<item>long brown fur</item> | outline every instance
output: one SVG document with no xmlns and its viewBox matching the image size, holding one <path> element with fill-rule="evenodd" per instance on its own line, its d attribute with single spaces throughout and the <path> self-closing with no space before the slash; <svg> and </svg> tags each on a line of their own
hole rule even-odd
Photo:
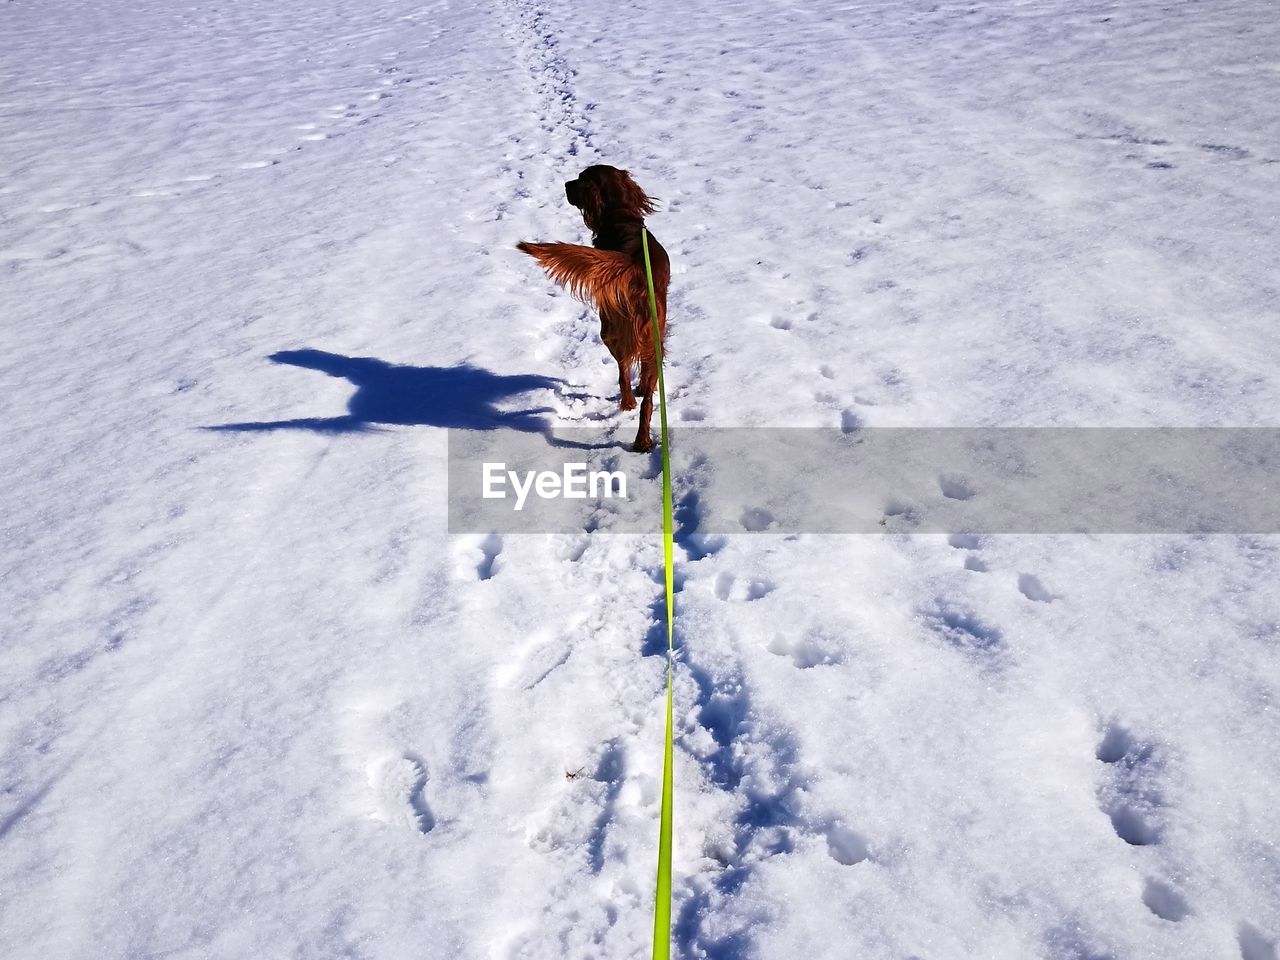
<svg viewBox="0 0 1280 960">
<path fill-rule="evenodd" d="M 594 306 L 601 319 L 601 338 L 618 364 L 621 409 L 630 410 L 636 407 L 631 384 L 631 369 L 639 363 L 640 422 L 633 448 L 638 451 L 651 450 L 650 422 L 657 375 L 640 232 L 644 225 L 644 215 L 655 211 L 654 203 L 625 171 L 604 164 L 588 167 L 576 180 L 565 183 L 568 201 L 582 211 L 584 222 L 593 232 L 593 247 L 564 243 L 518 243 L 516 247 L 537 259 L 554 281 L 566 287 L 575 296 Z M 650 233 L 648 243 L 656 297 L 660 334 L 665 339 L 667 293 L 671 267 L 665 250 Z"/>
</svg>

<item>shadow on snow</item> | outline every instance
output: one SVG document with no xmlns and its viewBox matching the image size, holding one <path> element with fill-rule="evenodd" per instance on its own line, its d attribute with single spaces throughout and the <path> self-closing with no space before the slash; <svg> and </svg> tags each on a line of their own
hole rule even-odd
<svg viewBox="0 0 1280 960">
<path fill-rule="evenodd" d="M 547 433 L 551 426 L 539 415 L 553 411 L 547 407 L 506 411 L 496 405 L 509 398 L 538 389 L 554 389 L 565 382 L 556 378 L 530 374 L 501 375 L 467 364 L 445 367 L 419 367 L 393 364 L 374 358 L 348 357 L 312 349 L 281 351 L 268 357 L 274 362 L 317 371 L 350 381 L 357 390 L 349 400 L 346 416 L 221 424 L 205 429 L 229 431 L 266 431 L 282 429 L 301 429 L 335 433 L 364 431 L 382 425 L 419 425 L 476 430 L 513 429 L 525 432 Z"/>
</svg>

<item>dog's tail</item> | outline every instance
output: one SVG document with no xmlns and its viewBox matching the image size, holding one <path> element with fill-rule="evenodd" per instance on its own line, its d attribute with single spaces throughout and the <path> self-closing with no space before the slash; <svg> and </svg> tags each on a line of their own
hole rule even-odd
<svg viewBox="0 0 1280 960">
<path fill-rule="evenodd" d="M 517 244 L 518 249 L 537 259 L 553 280 L 564 286 L 576 297 L 593 304 L 599 312 L 626 313 L 633 305 L 646 303 L 646 283 L 643 270 L 625 253 L 566 243 L 531 243 L 522 241 Z"/>
</svg>

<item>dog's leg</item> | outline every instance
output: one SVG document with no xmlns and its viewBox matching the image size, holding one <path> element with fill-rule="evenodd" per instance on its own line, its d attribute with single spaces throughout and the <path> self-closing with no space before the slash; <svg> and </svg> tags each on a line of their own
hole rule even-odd
<svg viewBox="0 0 1280 960">
<path fill-rule="evenodd" d="M 641 360 L 639 389 L 641 398 L 638 432 L 632 448 L 638 452 L 644 452 L 653 448 L 654 442 L 650 434 L 650 424 L 653 406 L 653 394 L 657 384 L 657 373 L 656 364 L 652 355 Z"/>
<path fill-rule="evenodd" d="M 623 411 L 629 411 L 636 408 L 636 401 L 633 394 L 629 369 L 630 364 L 618 359 L 620 400 L 620 406 Z"/>
<path fill-rule="evenodd" d="M 628 332 L 627 318 L 613 310 L 602 310 L 600 314 L 601 328 L 601 339 L 618 366 L 619 401 L 621 410 L 629 411 L 635 408 L 636 404 L 631 382 L 631 374 L 635 360 L 635 349 L 626 336 Z"/>
</svg>

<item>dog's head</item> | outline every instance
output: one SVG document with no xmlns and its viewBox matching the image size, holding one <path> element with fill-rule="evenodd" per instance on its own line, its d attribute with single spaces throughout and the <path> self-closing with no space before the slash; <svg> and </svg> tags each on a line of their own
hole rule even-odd
<svg viewBox="0 0 1280 960">
<path fill-rule="evenodd" d="M 586 225 L 594 230 L 610 220 L 622 218 L 642 218 L 656 210 L 654 202 L 635 182 L 626 171 L 607 165 L 594 165 L 587 168 L 574 180 L 565 183 L 567 202 L 581 210 Z"/>
</svg>

